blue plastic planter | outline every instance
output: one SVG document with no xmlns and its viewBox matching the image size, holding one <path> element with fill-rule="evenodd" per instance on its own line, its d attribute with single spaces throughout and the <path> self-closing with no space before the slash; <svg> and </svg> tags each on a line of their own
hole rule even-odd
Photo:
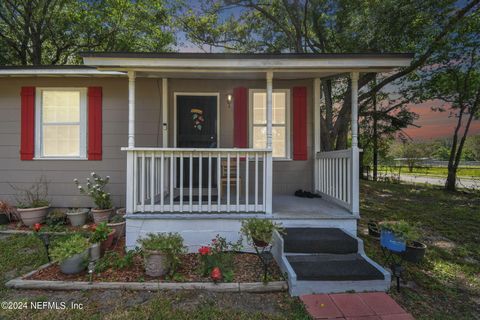
<svg viewBox="0 0 480 320">
<path fill-rule="evenodd" d="M 381 246 L 393 252 L 397 252 L 397 253 L 406 251 L 406 241 L 396 236 L 392 231 L 388 230 L 383 230 L 381 231 L 380 242 Z"/>
</svg>

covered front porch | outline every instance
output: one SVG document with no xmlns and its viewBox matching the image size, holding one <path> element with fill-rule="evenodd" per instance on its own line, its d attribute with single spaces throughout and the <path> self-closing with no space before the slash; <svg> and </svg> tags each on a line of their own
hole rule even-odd
<svg viewBox="0 0 480 320">
<path fill-rule="evenodd" d="M 234 55 L 230 58 L 222 55 L 176 54 L 93 54 L 84 56 L 84 63 L 101 69 L 128 73 L 128 146 L 121 149 L 127 153 L 126 188 L 126 208 L 128 216 L 146 217 L 150 215 L 206 214 L 217 215 L 261 215 L 272 218 L 282 216 L 286 218 L 302 217 L 321 219 L 331 217 L 347 217 L 355 219 L 359 214 L 359 202 L 358 93 L 358 81 L 360 72 L 379 72 L 407 64 L 410 60 L 402 56 L 336 56 L 308 55 L 303 56 L 275 55 Z M 351 89 L 351 147 L 345 150 L 326 152 L 322 151 L 320 136 L 321 104 L 321 78 L 349 76 Z M 217 110 L 230 109 L 230 123 L 226 115 L 215 114 L 214 134 L 204 143 L 188 143 L 193 132 L 186 132 L 180 142 L 179 96 L 196 97 L 211 96 L 217 99 L 213 104 Z M 161 99 L 161 124 L 158 129 L 161 136 L 155 147 L 137 146 L 136 139 L 137 93 L 140 89 L 138 79 L 157 79 Z M 252 92 L 264 91 L 264 122 L 258 127 L 263 133 L 261 144 L 255 135 L 256 123 L 252 118 L 257 111 L 252 106 Z M 282 90 L 286 98 L 284 126 L 279 129 L 275 94 Z M 296 127 L 305 134 L 300 159 L 292 159 L 298 138 L 289 130 Z M 320 195 L 322 199 L 296 198 L 292 192 L 297 187 Z M 274 141 L 280 135 L 284 138 L 285 151 L 281 159 L 275 154 Z M 230 139 L 231 126 L 235 126 L 235 132 L 240 130 L 249 141 Z M 234 93 L 247 82 L 250 90 L 240 98 Z M 192 104 L 187 108 L 195 119 L 204 115 Z M 250 113 L 236 114 L 240 103 L 248 106 Z M 289 108 L 290 101 L 306 105 L 302 108 Z M 283 179 L 288 180 L 289 188 L 285 188 L 277 182 Z M 228 139 L 219 138 L 218 133 L 226 134 Z M 239 117 L 243 118 L 239 130 L 237 126 Z M 304 90 L 297 90 L 300 82 Z"/>
</svg>

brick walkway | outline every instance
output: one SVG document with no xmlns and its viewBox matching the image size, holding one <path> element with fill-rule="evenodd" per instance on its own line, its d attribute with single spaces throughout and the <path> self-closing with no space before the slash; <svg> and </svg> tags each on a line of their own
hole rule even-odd
<svg viewBox="0 0 480 320">
<path fill-rule="evenodd" d="M 409 314 L 401 307 L 389 296 L 383 292 L 372 292 L 370 293 L 356 293 L 334 294 L 321 294 L 305 295 L 300 297 L 310 315 L 315 319 L 360 320 L 414 320 L 413 316 Z"/>
</svg>

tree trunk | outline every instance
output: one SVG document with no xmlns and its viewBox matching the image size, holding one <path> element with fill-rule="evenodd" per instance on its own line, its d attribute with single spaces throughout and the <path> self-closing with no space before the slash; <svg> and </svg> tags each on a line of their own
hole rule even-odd
<svg viewBox="0 0 480 320">
<path fill-rule="evenodd" d="M 373 180 L 377 182 L 378 176 L 378 131 L 377 124 L 378 126 L 377 115 L 377 93 L 375 92 L 372 98 L 373 108 Z M 376 75 L 373 81 L 373 86 L 375 87 L 376 85 Z"/>
<path fill-rule="evenodd" d="M 453 139 L 448 162 L 448 172 L 447 179 L 445 185 L 446 190 L 451 191 L 456 191 L 456 176 L 457 166 L 455 166 L 455 160 L 457 153 L 458 134 L 462 124 L 463 116 L 465 109 L 463 105 L 459 112 L 459 114 L 456 127 L 455 127 Z"/>
</svg>

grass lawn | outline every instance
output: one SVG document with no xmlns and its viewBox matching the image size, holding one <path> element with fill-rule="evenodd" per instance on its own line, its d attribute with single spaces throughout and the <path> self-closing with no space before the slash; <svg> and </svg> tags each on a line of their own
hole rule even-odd
<svg viewBox="0 0 480 320">
<path fill-rule="evenodd" d="M 379 263 L 383 261 L 378 241 L 365 236 L 366 223 L 370 220 L 391 220 L 402 219 L 418 224 L 423 232 L 424 240 L 429 246 L 425 260 L 419 265 L 407 265 L 406 281 L 399 294 L 393 288 L 389 294 L 418 319 L 480 319 L 480 193 L 447 193 L 439 188 L 386 183 L 362 182 L 361 212 L 362 216 L 359 227 L 359 234 L 364 238 L 367 253 Z M 4 276 L 0 284 L 0 301 L 50 301 L 83 303 L 84 310 L 42 311 L 23 310 L 19 311 L 0 310 L 0 318 L 15 319 L 154 319 L 309 319 L 298 300 L 284 294 L 238 294 L 199 292 L 133 292 L 116 290 L 106 291 L 69 292 L 25 291 L 6 289 L 3 284 L 6 280 L 26 272 L 46 262 L 46 257 L 40 241 L 33 236 L 14 236 L 0 239 L 0 275 Z"/>
<path fill-rule="evenodd" d="M 359 228 L 359 234 L 365 233 L 366 225 L 369 220 L 405 220 L 412 223 L 417 223 L 422 232 L 424 241 L 429 247 L 425 260 L 419 265 L 407 265 L 406 275 L 407 287 L 403 287 L 398 294 L 394 288 L 390 292 L 394 298 L 418 319 L 480 319 L 480 193 L 448 193 L 439 188 L 375 182 L 362 182 L 361 211 L 362 217 Z M 375 260 L 381 263 L 383 260 L 378 241 L 372 239 L 364 235 L 367 254 Z"/>
<path fill-rule="evenodd" d="M 410 173 L 407 166 L 399 167 L 395 167 L 379 166 L 379 172 L 386 173 L 394 173 L 398 175 L 399 169 L 402 175 L 418 175 L 423 176 L 442 177 L 446 178 L 448 173 L 448 167 L 415 167 Z M 461 178 L 480 179 L 480 167 L 475 167 L 462 167 L 458 169 L 457 174 L 458 177 Z"/>
</svg>

